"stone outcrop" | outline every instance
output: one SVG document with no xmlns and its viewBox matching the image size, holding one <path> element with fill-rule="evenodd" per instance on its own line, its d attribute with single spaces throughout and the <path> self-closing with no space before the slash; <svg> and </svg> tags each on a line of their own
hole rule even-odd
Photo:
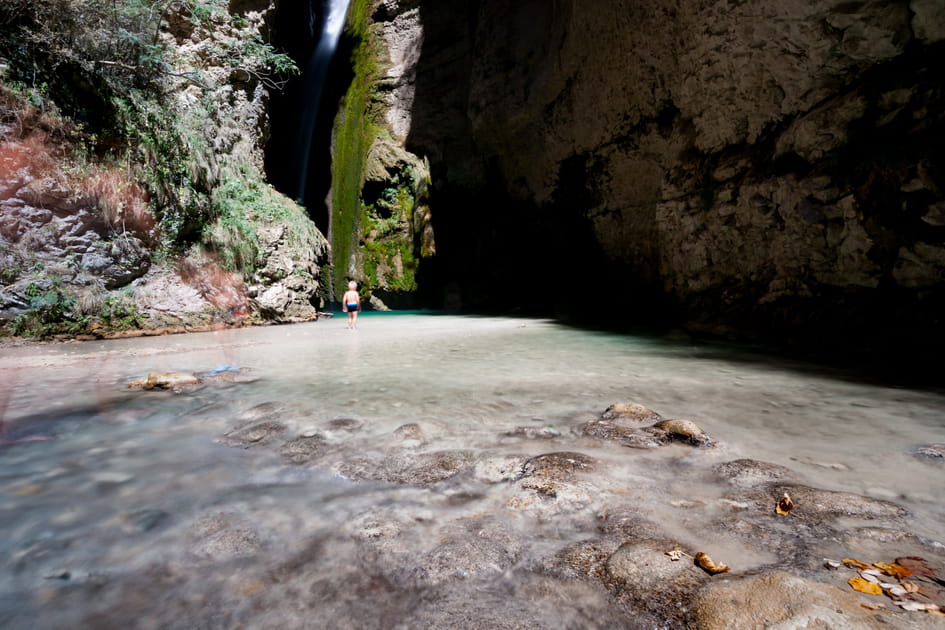
<svg viewBox="0 0 945 630">
<path fill-rule="evenodd" d="M 945 24 L 941 3 L 925 0 L 904 3 L 819 1 L 797 5 L 711 1 L 688 3 L 615 0 L 599 3 L 488 0 L 453 3 L 383 1 L 373 15 L 390 52 L 387 122 L 411 152 L 429 159 L 441 283 L 454 282 L 466 303 L 550 307 L 581 300 L 579 288 L 598 279 L 622 319 L 643 320 L 669 306 L 680 310 L 694 328 L 724 333 L 733 327 L 762 334 L 829 332 L 850 337 L 870 330 L 900 328 L 893 343 L 936 331 L 933 313 L 943 300 L 945 172 L 940 148 L 945 128 L 940 77 Z M 668 295 L 668 304 L 644 301 L 653 295 Z M 506 279 L 525 275 L 527 287 Z"/>
<path fill-rule="evenodd" d="M 273 321 L 301 321 L 318 317 L 321 266 L 327 262 L 328 242 L 299 206 L 267 185 L 263 174 L 265 145 L 269 132 L 269 92 L 277 87 L 264 54 L 244 54 L 234 69 L 234 60 L 219 51 L 237 49 L 267 30 L 276 5 L 268 0 L 230 3 L 240 19 L 231 19 L 226 11 L 198 21 L 183 4 L 167 6 L 158 38 L 174 60 L 175 74 L 167 80 L 170 137 L 186 146 L 172 148 L 189 159 L 187 182 L 173 191 L 145 189 L 147 179 L 134 172 L 139 165 L 103 167 L 74 146 L 82 131 L 46 101 L 38 109 L 3 87 L 3 120 L 0 124 L 0 321 L 10 321 L 16 334 L 45 335 L 58 330 L 70 333 L 200 328 L 222 318 L 245 317 Z M 197 244 L 188 248 L 166 248 L 177 239 Z"/>
</svg>

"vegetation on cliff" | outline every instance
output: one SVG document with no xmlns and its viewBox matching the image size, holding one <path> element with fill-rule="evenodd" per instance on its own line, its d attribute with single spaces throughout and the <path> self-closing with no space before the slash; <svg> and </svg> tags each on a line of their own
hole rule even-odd
<svg viewBox="0 0 945 630">
<path fill-rule="evenodd" d="M 407 303 L 417 290 L 416 275 L 421 257 L 434 255 L 426 198 L 430 171 L 425 163 L 405 150 L 391 132 L 385 120 L 386 108 L 382 94 L 389 57 L 383 38 L 383 25 L 375 22 L 372 13 L 375 4 L 366 0 L 354 0 L 349 11 L 345 45 L 350 49 L 353 75 L 336 120 L 333 144 L 332 211 L 332 243 L 335 265 L 333 283 L 336 294 L 340 294 L 349 278 L 359 281 L 365 298 L 379 293 Z"/>
<path fill-rule="evenodd" d="M 54 264 L 40 263 L 23 235 L 42 223 L 34 223 L 16 232 L 5 218 L 3 274 L 7 288 L 0 308 L 14 324 L 13 333 L 46 335 L 56 331 L 81 332 L 97 325 L 112 326 L 116 289 L 131 292 L 127 284 L 147 271 L 150 261 L 175 266 L 195 252 L 243 282 L 254 282 L 253 274 L 266 263 L 258 244 L 261 231 L 276 223 L 306 221 L 303 211 L 267 186 L 261 168 L 267 89 L 277 89 L 283 76 L 297 71 L 292 61 L 263 40 L 265 10 L 234 15 L 224 0 L 193 2 L 185 0 L 52 1 L 39 3 L 11 0 L 0 5 L 0 79 L 4 83 L 0 137 L 4 152 L 2 201 L 13 199 L 22 207 L 31 205 L 18 198 L 31 186 L 37 202 L 51 196 L 70 199 L 56 210 L 66 216 L 87 213 L 94 228 L 85 240 L 100 248 L 127 246 L 138 250 L 134 272 L 114 282 L 87 274 L 87 252 L 80 250 L 72 266 L 84 272 L 75 277 Z M 83 294 L 95 294 L 98 313 L 81 308 Z M 123 325 L 138 325 L 135 317 L 122 317 Z M 309 235 L 310 230 L 298 229 L 291 233 Z"/>
</svg>

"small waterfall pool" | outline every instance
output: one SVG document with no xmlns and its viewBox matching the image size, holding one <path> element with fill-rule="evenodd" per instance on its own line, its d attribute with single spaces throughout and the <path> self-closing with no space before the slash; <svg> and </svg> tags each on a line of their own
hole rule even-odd
<svg viewBox="0 0 945 630">
<path fill-rule="evenodd" d="M 477 531 L 485 560 L 464 570 L 463 584 L 492 601 L 504 600 L 496 587 L 572 542 L 594 534 L 593 514 L 603 508 L 593 496 L 550 512 L 514 511 L 518 495 L 471 463 L 490 457 L 576 450 L 608 463 L 607 476 L 638 514 L 661 523 L 679 540 L 694 545 L 715 543 L 733 563 L 763 565 L 776 555 L 674 516 L 674 500 L 699 498 L 706 503 L 725 494 L 708 472 L 717 463 L 746 457 L 785 466 L 802 475 L 807 485 L 894 502 L 909 510 L 912 534 L 945 543 L 945 467 L 913 456 L 915 446 L 945 441 L 945 394 L 857 382 L 840 373 L 775 360 L 728 346 L 579 330 L 545 320 L 422 314 L 366 314 L 352 332 L 341 317 L 313 323 L 105 341 L 10 347 L 0 350 L 0 393 L 7 444 L 0 449 L 0 552 L 7 570 L 0 573 L 0 626 L 7 628 L 116 627 L 413 627 L 436 620 L 431 601 L 448 602 L 463 591 L 452 587 L 465 560 L 432 553 L 461 523 L 491 523 Z M 692 419 L 722 444 L 709 452 L 676 445 L 654 453 L 575 437 L 574 428 L 619 401 L 638 402 L 668 418 Z M 154 371 L 204 372 L 234 364 L 246 369 L 245 378 L 214 383 L 183 393 L 130 390 L 125 385 Z M 406 453 L 403 462 L 432 453 L 462 453 L 468 465 L 461 474 L 424 484 L 398 483 L 393 453 Z M 298 438 L 318 439 L 320 456 L 297 464 L 286 459 L 287 444 Z M 283 432 L 233 444 L 225 438 L 256 422 L 279 423 Z M 425 557 L 421 578 L 410 561 Z"/>
</svg>

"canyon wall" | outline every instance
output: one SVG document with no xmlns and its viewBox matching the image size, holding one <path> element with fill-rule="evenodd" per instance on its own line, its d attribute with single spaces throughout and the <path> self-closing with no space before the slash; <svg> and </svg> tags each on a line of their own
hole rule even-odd
<svg viewBox="0 0 945 630">
<path fill-rule="evenodd" d="M 945 96 L 942 89 L 945 6 L 935 0 L 892 2 L 818 0 L 802 3 L 712 0 L 694 2 L 619 0 L 585 3 L 568 0 L 486 0 L 443 3 L 386 1 L 377 3 L 373 18 L 390 53 L 384 97 L 390 125 L 410 152 L 429 160 L 432 184 L 430 196 L 438 247 L 437 263 L 430 276 L 455 303 L 565 309 L 609 309 L 630 321 L 670 310 L 698 329 L 767 336 L 815 333 L 923 334 L 941 328 L 945 266 Z"/>
<path fill-rule="evenodd" d="M 270 133 L 269 98 L 282 85 L 281 58 L 261 40 L 270 35 L 277 4 L 271 0 L 215 1 L 199 5 L 172 4 L 159 10 L 116 4 L 115 15 L 103 20 L 101 6 L 83 4 L 41 5 L 26 11 L 27 2 L 0 10 L 0 25 L 9 30 L 0 41 L 0 294 L 0 331 L 30 336 L 115 332 L 128 330 L 200 327 L 238 314 L 260 320 L 293 321 L 316 318 L 321 267 L 328 262 L 328 243 L 299 205 L 269 187 L 263 175 L 265 146 Z M 107 44 L 123 32 L 154 59 L 124 61 Z M 147 22 L 147 39 L 133 39 L 128 31 Z M 47 43 L 71 40 L 67 49 Z M 116 67 L 128 76 L 107 74 Z"/>
</svg>

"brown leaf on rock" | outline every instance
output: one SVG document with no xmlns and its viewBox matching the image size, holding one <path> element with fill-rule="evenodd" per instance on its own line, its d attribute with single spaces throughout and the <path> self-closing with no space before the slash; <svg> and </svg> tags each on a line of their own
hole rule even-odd
<svg viewBox="0 0 945 630">
<path fill-rule="evenodd" d="M 845 565 L 849 567 L 861 570 L 867 570 L 873 568 L 872 565 L 852 558 L 844 558 L 841 562 Z"/>
<path fill-rule="evenodd" d="M 786 515 L 794 508 L 794 504 L 788 493 L 784 493 L 783 497 L 779 500 L 776 506 L 776 513 L 780 515 Z"/>
<path fill-rule="evenodd" d="M 860 602 L 860 606 L 869 610 L 876 610 L 886 608 L 886 604 L 882 602 Z"/>
<path fill-rule="evenodd" d="M 909 569 L 897 563 L 874 562 L 874 566 L 881 570 L 884 574 L 901 579 L 912 575 L 912 571 Z"/>
<path fill-rule="evenodd" d="M 876 595 L 880 595 L 884 592 L 880 585 L 866 580 L 861 577 L 853 577 L 848 580 L 848 582 L 853 589 L 859 592 Z"/>
<path fill-rule="evenodd" d="M 909 571 L 910 571 L 910 575 L 914 575 L 930 577 L 934 577 L 934 571 L 926 565 L 926 561 L 922 558 L 913 556 L 895 558 L 895 563 Z"/>
<path fill-rule="evenodd" d="M 922 585 L 917 588 L 916 593 L 934 602 L 945 605 L 945 590 L 933 585 Z"/>
<path fill-rule="evenodd" d="M 713 574 L 712 575 L 729 571 L 730 567 L 724 564 L 714 562 L 705 552 L 698 552 L 694 557 L 694 561 L 697 565 L 708 573 Z"/>
</svg>

